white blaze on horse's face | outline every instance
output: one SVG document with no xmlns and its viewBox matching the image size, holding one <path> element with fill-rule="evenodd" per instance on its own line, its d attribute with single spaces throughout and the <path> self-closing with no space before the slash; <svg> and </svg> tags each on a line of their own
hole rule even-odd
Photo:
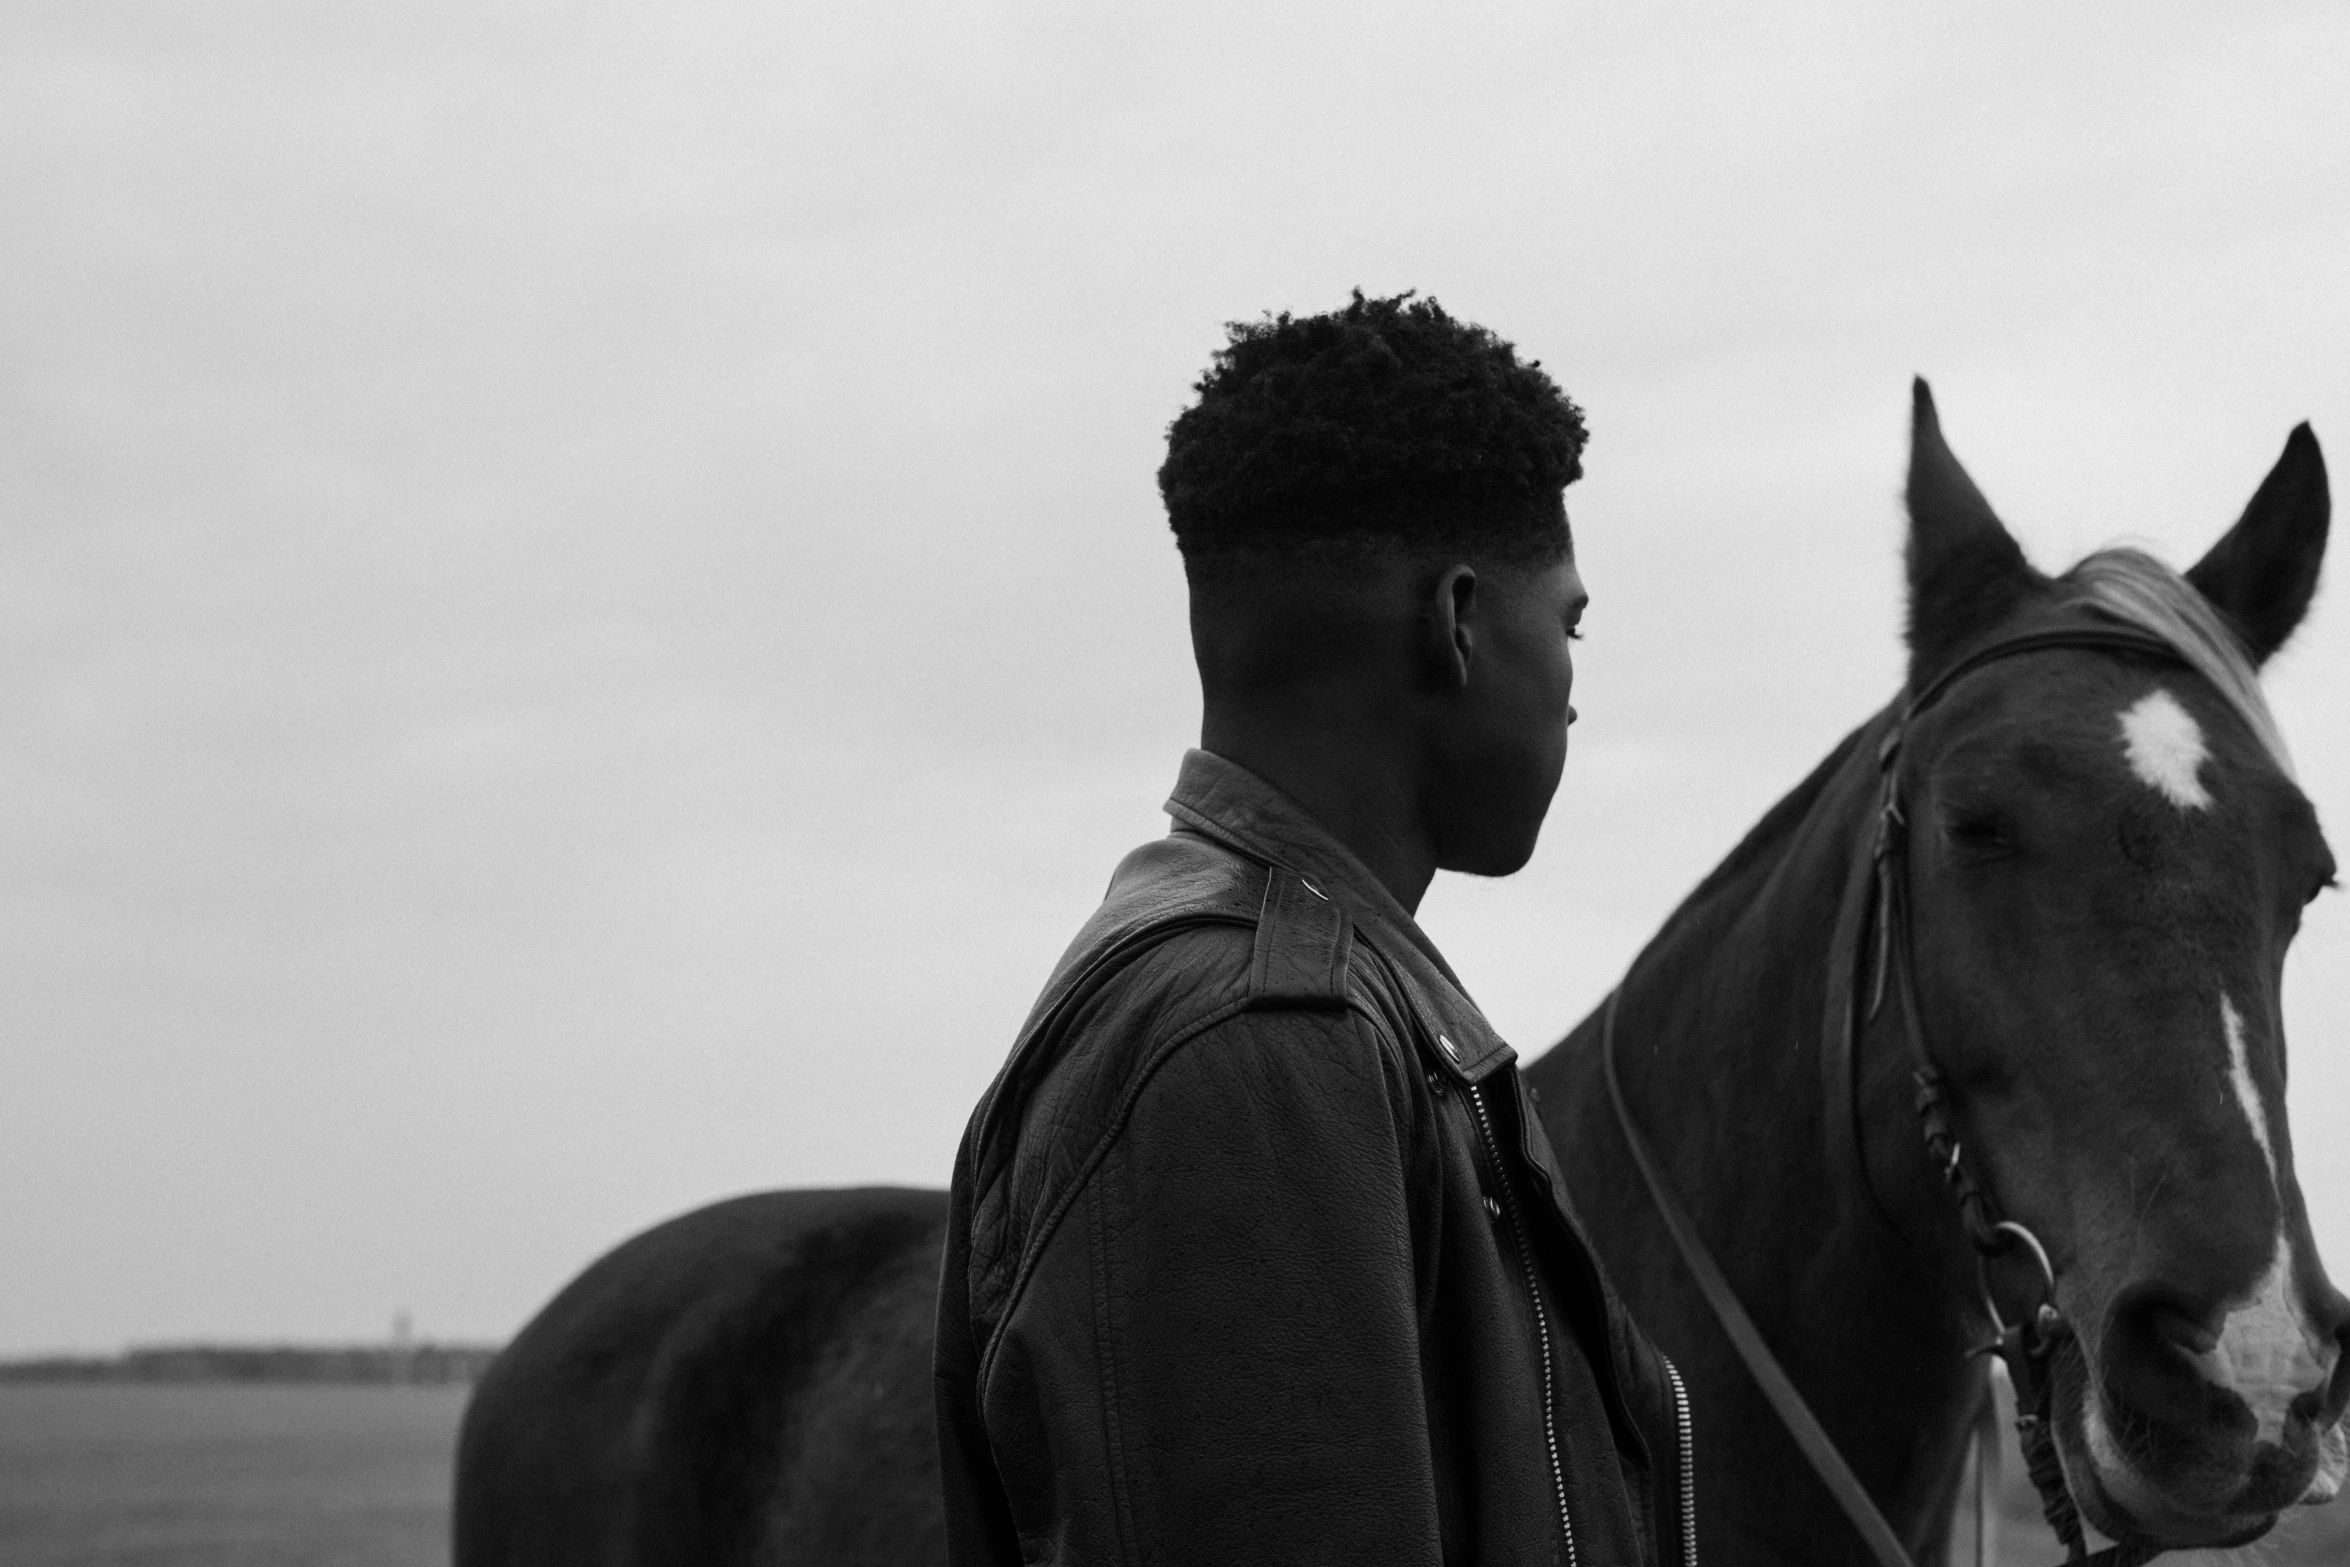
<svg viewBox="0 0 2350 1567">
<path fill-rule="evenodd" d="M 2294 1257 L 2290 1234 L 2282 1219 L 2284 1207 L 2276 1153 L 2262 1096 L 2251 1074 L 2244 1021 L 2230 997 L 2220 997 L 2221 1021 L 2228 1051 L 2230 1085 L 2268 1167 L 2272 1189 L 2277 1189 L 2280 1224 L 2269 1266 L 2245 1298 L 2231 1306 L 2215 1347 L 2200 1359 L 2207 1377 L 2241 1395 L 2256 1420 L 2258 1441 L 2279 1441 L 2295 1398 L 2324 1387 L 2331 1374 L 2339 1347 L 2308 1322 L 2294 1282 Z M 2321 1468 L 2318 1484 L 2339 1486 L 2340 1474 L 2326 1475 Z"/>
<path fill-rule="evenodd" d="M 2269 1263 L 2257 1281 L 2230 1305 L 2215 1341 L 2192 1357 L 2206 1379 L 2239 1395 L 2254 1418 L 2256 1442 L 2282 1442 L 2296 1401 L 2327 1386 L 2340 1348 L 2310 1322 L 2295 1283 L 2295 1255 L 2284 1204 L 2277 1153 L 2265 1101 L 2252 1073 L 2244 1019 L 2229 996 L 2221 996 L 2218 1009 L 2226 1048 L 2228 1086 L 2264 1161 L 2278 1201 L 2279 1222 Z M 2160 1516 L 2164 1503 L 2139 1477 L 2114 1436 L 2100 1398 L 2091 1400 L 2084 1412 L 2084 1440 L 2108 1491 L 2143 1516 Z M 2318 1435 L 2317 1469 L 2302 1499 L 2306 1504 L 2332 1501 L 2350 1472 L 2350 1438 L 2339 1423 Z"/>
<path fill-rule="evenodd" d="M 2225 995 L 2220 998 L 2221 1020 L 2228 1050 L 2230 1083 L 2254 1138 L 2263 1153 L 2273 1189 L 2278 1182 L 2278 1166 L 2265 1108 L 2257 1085 L 2252 1077 L 2243 1021 L 2231 998 Z"/>
<path fill-rule="evenodd" d="M 2209 753 L 2200 724 L 2168 690 L 2158 687 L 2120 715 L 2120 730 L 2129 765 L 2137 777 L 2182 810 L 2207 810 L 2213 798 L 2200 779 L 2200 770 Z"/>
</svg>

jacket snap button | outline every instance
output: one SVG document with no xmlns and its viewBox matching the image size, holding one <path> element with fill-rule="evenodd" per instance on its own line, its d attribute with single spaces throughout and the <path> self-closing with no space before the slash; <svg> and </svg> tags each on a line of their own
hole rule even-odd
<svg viewBox="0 0 2350 1567">
<path fill-rule="evenodd" d="M 1449 1058 L 1458 1063 L 1460 1059 L 1460 1052 L 1458 1048 L 1446 1035 L 1439 1034 L 1439 1044 Z"/>
<path fill-rule="evenodd" d="M 1490 1193 L 1483 1195 L 1483 1204 L 1490 1218 L 1497 1223 L 1503 1216 L 1503 1211 L 1500 1204 Z"/>
<path fill-rule="evenodd" d="M 1446 1089 L 1445 1081 L 1438 1072 L 1431 1070 L 1426 1073 L 1426 1080 L 1432 1095 L 1439 1098 L 1444 1096 Z"/>
</svg>

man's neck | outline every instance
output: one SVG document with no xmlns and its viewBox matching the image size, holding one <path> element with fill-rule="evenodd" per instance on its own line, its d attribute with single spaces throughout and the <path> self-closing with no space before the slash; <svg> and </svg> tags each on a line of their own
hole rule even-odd
<svg viewBox="0 0 2350 1567">
<path fill-rule="evenodd" d="M 1408 913 L 1415 913 L 1437 866 L 1434 840 L 1421 813 L 1414 764 L 1391 735 L 1369 726 L 1335 726 L 1295 712 L 1240 712 L 1211 708 L 1202 723 L 1201 748 L 1247 769 L 1288 795 L 1369 869 Z"/>
</svg>

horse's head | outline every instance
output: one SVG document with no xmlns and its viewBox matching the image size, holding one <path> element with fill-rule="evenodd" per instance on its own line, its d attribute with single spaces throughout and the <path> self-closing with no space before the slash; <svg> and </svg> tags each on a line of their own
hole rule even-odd
<svg viewBox="0 0 2350 1567">
<path fill-rule="evenodd" d="M 2082 648 L 2043 651 L 1982 666 L 1919 718 L 1902 754 L 1917 1002 L 1956 1107 L 1967 1158 L 2007 1211 L 2045 1241 L 2056 1270 L 2058 1307 L 2077 1333 L 2056 1365 L 2058 1447 L 2075 1500 L 2100 1529 L 2172 1546 L 2229 1543 L 2261 1533 L 2288 1504 L 2331 1499 L 2346 1473 L 2342 1410 L 2350 1395 L 2350 1303 L 2325 1278 L 2295 1178 L 2286 1112 L 2281 967 L 2306 903 L 2333 880 L 2336 866 L 2259 692 L 2254 672 L 2300 622 L 2314 591 L 2330 513 L 2322 455 L 2303 425 L 2239 522 L 2183 579 L 2136 552 L 2106 551 L 2056 580 L 2035 572 L 1943 442 L 1929 395 L 1919 383 L 1909 484 L 1912 690 L 1989 637 L 2106 617 L 2158 632 L 2181 653 L 2175 665 Z"/>
</svg>

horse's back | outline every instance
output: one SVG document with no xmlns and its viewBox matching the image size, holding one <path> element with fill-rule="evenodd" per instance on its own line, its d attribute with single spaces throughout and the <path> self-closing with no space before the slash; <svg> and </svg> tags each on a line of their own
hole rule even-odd
<svg viewBox="0 0 2350 1567">
<path fill-rule="evenodd" d="M 659 1225 L 609 1252 L 554 1298 L 493 1363 L 474 1392 L 460 1433 L 453 1526 L 455 1567 L 629 1567 L 796 1563 L 891 1564 L 944 1561 L 930 1389 L 935 1299 L 947 1202 L 944 1192 L 872 1188 L 763 1193 L 720 1202 Z"/>
</svg>

